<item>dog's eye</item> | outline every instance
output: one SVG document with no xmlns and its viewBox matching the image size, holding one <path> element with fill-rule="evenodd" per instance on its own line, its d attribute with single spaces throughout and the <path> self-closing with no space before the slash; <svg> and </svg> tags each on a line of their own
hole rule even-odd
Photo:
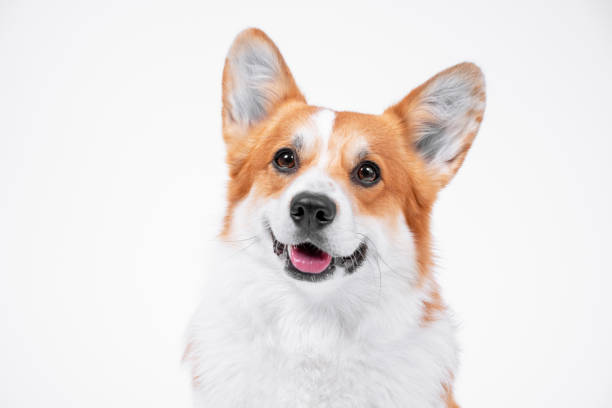
<svg viewBox="0 0 612 408">
<path fill-rule="evenodd" d="M 377 164 L 370 161 L 366 161 L 361 163 L 354 169 L 353 174 L 353 179 L 358 183 L 364 186 L 371 186 L 377 183 L 380 179 L 380 170 Z"/>
<path fill-rule="evenodd" d="M 278 170 L 284 172 L 291 172 L 297 169 L 297 158 L 295 152 L 291 149 L 287 148 L 283 148 L 276 152 L 275 157 L 274 155 L 273 163 Z"/>
</svg>

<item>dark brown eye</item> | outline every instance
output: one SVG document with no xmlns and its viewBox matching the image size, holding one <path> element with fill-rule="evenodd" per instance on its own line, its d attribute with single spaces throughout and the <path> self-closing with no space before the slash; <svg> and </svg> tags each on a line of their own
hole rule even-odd
<svg viewBox="0 0 612 408">
<path fill-rule="evenodd" d="M 374 162 L 366 161 L 361 163 L 354 169 L 353 174 L 353 179 L 358 183 L 362 185 L 367 187 L 376 184 L 380 179 L 380 170 L 378 166 Z"/>
<path fill-rule="evenodd" d="M 297 169 L 297 158 L 295 152 L 291 149 L 287 148 L 283 148 L 276 152 L 275 157 L 274 155 L 273 163 L 278 170 L 282 172 L 291 172 Z"/>
</svg>

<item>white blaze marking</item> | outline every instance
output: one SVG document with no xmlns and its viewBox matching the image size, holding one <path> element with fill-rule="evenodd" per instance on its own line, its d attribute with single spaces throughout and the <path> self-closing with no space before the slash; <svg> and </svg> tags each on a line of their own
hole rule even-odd
<svg viewBox="0 0 612 408">
<path fill-rule="evenodd" d="M 328 152 L 329 140 L 331 136 L 336 115 L 333 111 L 327 109 L 323 109 L 313 114 L 312 120 L 314 123 L 321 142 L 321 145 L 317 167 L 324 167 L 328 161 Z"/>
</svg>

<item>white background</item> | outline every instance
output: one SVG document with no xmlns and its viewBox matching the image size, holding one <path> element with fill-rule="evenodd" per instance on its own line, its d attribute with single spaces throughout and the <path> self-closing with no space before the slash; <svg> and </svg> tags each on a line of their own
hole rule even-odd
<svg viewBox="0 0 612 408">
<path fill-rule="evenodd" d="M 389 2 L 365 3 L 303 2 L 300 7 L 254 1 L 239 3 L 102 1 L 98 2 L 0 1 L 0 407 L 186 407 L 192 404 L 188 377 L 180 365 L 184 330 L 197 302 L 208 251 L 223 214 L 225 171 L 220 129 L 220 82 L 225 53 L 235 35 L 246 26 L 260 26 L 277 42 L 309 102 L 339 109 L 378 113 L 439 70 L 468 59 L 480 65 L 487 78 L 488 105 L 481 131 L 460 173 L 441 195 L 433 216 L 442 292 L 461 323 L 462 365 L 456 383 L 457 400 L 465 407 L 611 407 L 612 403 L 612 295 L 611 230 L 612 4 L 609 0 L 492 5 L 488 2 Z"/>
</svg>

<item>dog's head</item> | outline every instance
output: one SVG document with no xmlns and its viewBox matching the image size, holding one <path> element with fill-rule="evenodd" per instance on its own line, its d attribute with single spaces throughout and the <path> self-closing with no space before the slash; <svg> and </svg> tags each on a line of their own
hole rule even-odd
<svg viewBox="0 0 612 408">
<path fill-rule="evenodd" d="M 462 63 L 437 74 L 380 115 L 339 112 L 307 104 L 277 47 L 264 33 L 256 29 L 247 29 L 237 36 L 227 56 L 223 77 L 223 134 L 227 147 L 227 159 L 230 171 L 229 204 L 223 235 L 228 241 L 249 240 L 249 253 L 253 262 L 262 265 L 266 271 L 309 291 L 324 291 L 323 287 L 339 289 L 354 280 L 362 287 L 379 285 L 383 273 L 401 277 L 404 281 L 415 283 L 426 276 L 430 265 L 429 214 L 438 191 L 447 184 L 460 167 L 477 132 L 483 116 L 485 101 L 484 80 L 480 70 L 473 64 Z"/>
</svg>

